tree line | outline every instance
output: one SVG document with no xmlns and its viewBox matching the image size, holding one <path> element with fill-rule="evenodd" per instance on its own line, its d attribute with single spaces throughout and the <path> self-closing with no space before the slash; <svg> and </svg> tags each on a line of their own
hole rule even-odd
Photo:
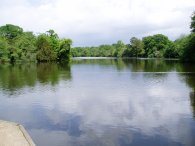
<svg viewBox="0 0 195 146">
<path fill-rule="evenodd" d="M 31 32 L 24 32 L 21 27 L 10 24 L 5 25 L 0 27 L 0 62 L 15 62 L 32 61 L 41 62 L 60 61 L 69 60 L 70 56 L 77 57 L 134 57 L 157 58 L 179 58 L 183 61 L 190 62 L 195 62 L 195 11 L 192 15 L 190 29 L 191 27 L 191 34 L 182 36 L 174 41 L 169 40 L 169 38 L 162 34 L 158 34 L 144 37 L 141 39 L 134 37 L 131 38 L 129 43 L 127 45 L 121 41 L 111 45 L 101 45 L 97 47 L 79 47 L 71 48 L 72 43 L 72 39 L 60 39 L 57 33 L 53 30 L 48 30 L 47 32 L 36 35 Z"/>
<path fill-rule="evenodd" d="M 189 40 L 189 36 L 182 36 L 174 42 L 168 39 L 168 37 L 162 34 L 155 34 L 157 35 L 149 36 L 145 37 L 141 39 L 135 38 L 137 37 L 132 37 L 129 44 L 126 44 L 121 41 L 118 41 L 117 43 L 110 45 L 101 45 L 97 47 L 76 47 L 71 49 L 71 52 L 72 56 L 77 57 L 82 57 L 86 56 L 91 57 L 135 57 L 156 58 L 178 58 L 182 56 L 183 54 L 184 49 L 185 45 Z"/>
<path fill-rule="evenodd" d="M 174 58 L 172 57 L 177 57 L 177 54 L 174 52 L 176 52 L 173 47 L 173 43 L 165 36 L 161 34 L 157 34 L 157 35 L 145 37 L 142 40 L 135 37 L 132 37 L 129 44 L 126 44 L 121 41 L 118 41 L 117 43 L 110 45 L 101 45 L 97 47 L 83 47 L 73 48 L 71 51 L 72 55 L 75 57 L 81 56 L 100 57 L 98 56 L 105 57 L 147 57 L 152 58 L 159 57 L 157 58 L 167 57 Z"/>
<path fill-rule="evenodd" d="M 191 28 L 191 34 L 187 35 L 183 35 L 174 41 L 172 41 L 166 36 L 162 34 L 158 34 L 144 37 L 141 39 L 134 37 L 131 38 L 128 44 L 123 43 L 122 41 L 118 41 L 117 43 L 110 45 L 102 45 L 95 47 L 76 47 L 71 49 L 71 53 L 73 57 L 135 57 L 156 58 L 179 58 L 183 61 L 190 62 L 195 62 L 195 12 L 194 12 L 191 18 L 192 20 L 190 28 Z"/>
<path fill-rule="evenodd" d="M 70 39 L 59 39 L 58 35 L 56 34 L 54 30 L 49 30 L 36 36 L 33 32 L 24 32 L 22 28 L 18 26 L 10 24 L 6 24 L 5 26 L 1 26 L 0 29 L 0 62 L 22 62 L 24 61 L 41 62 L 58 61 L 69 60 L 70 56 L 70 50 L 72 42 L 72 40 Z"/>
</svg>

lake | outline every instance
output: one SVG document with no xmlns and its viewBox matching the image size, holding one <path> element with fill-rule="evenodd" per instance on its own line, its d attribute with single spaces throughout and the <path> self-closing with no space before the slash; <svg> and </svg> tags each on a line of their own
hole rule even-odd
<svg viewBox="0 0 195 146">
<path fill-rule="evenodd" d="M 175 60 L 149 59 L 119 59 L 97 58 L 93 59 L 83 58 L 74 58 L 70 64 L 45 63 L 41 64 L 26 64 L 16 65 L 4 64 L 0 65 L 0 119 L 21 123 L 28 131 L 37 146 L 166 146 L 195 146 L 195 65 L 186 64 L 182 64 Z"/>
</svg>

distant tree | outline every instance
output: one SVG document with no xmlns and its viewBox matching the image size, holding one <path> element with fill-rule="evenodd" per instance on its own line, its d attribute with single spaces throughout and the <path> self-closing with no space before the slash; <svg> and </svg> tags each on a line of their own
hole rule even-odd
<svg viewBox="0 0 195 146">
<path fill-rule="evenodd" d="M 21 50 L 20 52 L 22 52 L 19 55 L 21 61 L 36 61 L 36 39 L 35 35 L 31 32 L 24 32 L 23 34 L 18 37 L 17 38 L 15 42 L 15 46 Z"/>
<path fill-rule="evenodd" d="M 130 40 L 130 49 L 131 51 L 130 52 L 132 56 L 136 57 L 140 56 L 139 57 L 143 56 L 145 51 L 144 50 L 144 46 L 143 42 L 139 39 L 135 37 L 132 37 Z"/>
<path fill-rule="evenodd" d="M 99 47 L 95 47 L 89 50 L 95 51 L 94 52 L 95 54 L 94 55 L 102 57 L 110 57 L 114 55 L 115 51 L 115 47 L 112 45 L 100 45 Z"/>
<path fill-rule="evenodd" d="M 47 31 L 46 34 L 51 37 L 57 39 L 59 38 L 58 35 L 54 30 L 51 29 Z"/>
<path fill-rule="evenodd" d="M 54 30 L 51 29 L 46 32 L 47 36 L 51 37 L 50 38 L 51 45 L 54 51 L 57 53 L 58 48 L 59 50 L 59 44 L 60 46 L 59 41 L 60 43 L 58 35 Z"/>
<path fill-rule="evenodd" d="M 51 61 L 55 61 L 57 56 L 56 55 L 56 54 L 53 49 L 51 44 L 50 39 L 47 35 L 43 34 L 42 34 L 38 36 L 37 41 L 37 60 L 40 61 L 47 61 L 45 62 Z"/>
<path fill-rule="evenodd" d="M 189 36 L 187 42 L 184 47 L 184 50 L 182 56 L 182 60 L 186 62 L 191 62 L 195 63 L 195 12 L 194 12 L 191 18 L 191 24 L 190 28 L 192 29 L 192 32 Z"/>
<path fill-rule="evenodd" d="M 194 34 L 195 32 L 195 10 L 194 13 L 192 15 L 191 19 L 191 23 L 190 28 L 193 30 L 191 30 Z"/>
<path fill-rule="evenodd" d="M 63 39 L 62 41 L 61 39 L 60 45 L 57 56 L 58 56 L 58 60 L 62 61 L 63 60 L 69 60 L 70 58 L 70 53 L 71 49 L 72 41 L 71 39 Z"/>
<path fill-rule="evenodd" d="M 195 63 L 195 33 L 192 33 L 189 37 L 189 39 L 187 43 L 186 43 L 184 47 L 184 51 L 182 56 L 182 60 L 185 62 L 191 62 Z"/>
<path fill-rule="evenodd" d="M 112 45 L 115 47 L 115 51 L 114 56 L 117 57 L 122 57 L 125 49 L 126 49 L 126 45 L 125 45 L 121 40 L 117 41 L 117 43 Z"/>
<path fill-rule="evenodd" d="M 18 26 L 10 24 L 6 24 L 6 25 L 0 27 L 0 62 L 5 61 L 15 62 L 22 61 L 48 61 L 65 60 L 70 58 L 70 50 L 72 42 L 72 40 L 68 39 L 66 39 L 60 40 L 57 34 L 54 30 L 50 29 L 45 33 L 41 34 L 36 37 L 32 32 L 23 32 L 22 28 Z"/>
<path fill-rule="evenodd" d="M 18 61 L 20 57 L 19 55 L 21 52 L 21 50 L 17 47 L 16 43 L 17 38 L 23 34 L 23 29 L 21 27 L 14 25 L 10 24 L 6 24 L 6 25 L 0 27 L 0 37 L 4 39 L 1 40 L 4 40 L 4 44 L 6 44 L 6 47 L 3 47 L 1 50 L 1 52 L 3 52 L 1 57 L 0 57 L 2 61 L 9 61 L 13 62 Z"/>
<path fill-rule="evenodd" d="M 178 58 L 179 56 L 179 49 L 177 48 L 176 47 L 175 43 L 171 42 L 169 42 L 168 48 L 167 46 L 164 50 L 164 53 L 163 54 L 164 58 Z"/>
<path fill-rule="evenodd" d="M 9 60 L 8 53 L 9 55 L 8 47 L 8 43 L 6 39 L 1 37 L 0 38 L 0 62 L 5 62 L 9 61 Z"/>
<path fill-rule="evenodd" d="M 174 41 L 175 49 L 177 51 L 179 59 L 181 56 L 182 58 L 182 56 L 184 52 L 184 48 L 185 50 L 187 43 L 188 45 L 189 39 L 189 35 L 183 35 L 181 36 L 177 39 Z"/>
<path fill-rule="evenodd" d="M 156 57 L 160 58 L 164 57 L 164 52 L 165 54 L 166 50 L 170 49 L 172 47 L 172 43 L 171 42 L 168 38 L 167 36 L 160 34 L 156 34 L 156 35 L 144 37 L 143 40 L 145 53 L 145 57 Z"/>
<path fill-rule="evenodd" d="M 4 25 L 6 26 L 1 26 L 0 29 L 0 36 L 3 37 L 7 38 L 8 39 L 12 39 L 18 36 L 19 34 L 20 36 L 23 32 L 23 29 L 20 27 L 15 25 L 9 24 Z"/>
</svg>

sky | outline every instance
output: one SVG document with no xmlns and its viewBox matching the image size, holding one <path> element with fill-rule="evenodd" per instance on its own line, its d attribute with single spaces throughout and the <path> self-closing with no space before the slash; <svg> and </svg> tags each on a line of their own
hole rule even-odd
<svg viewBox="0 0 195 146">
<path fill-rule="evenodd" d="M 158 34 L 161 33 L 167 35 L 172 41 L 184 34 L 190 34 L 190 17 L 195 9 L 195 0 L 11 0 L 0 0 L 0 26 L 7 24 L 12 24 L 20 26 L 26 31 L 32 31 L 36 33 L 42 33 L 50 29 L 54 30 L 58 33 L 60 38 L 71 38 L 73 41 L 73 46 L 96 46 L 102 44 L 112 44 L 119 40 L 121 40 L 128 44 L 131 37 L 136 37 L 141 38 L 148 35 Z"/>
</svg>

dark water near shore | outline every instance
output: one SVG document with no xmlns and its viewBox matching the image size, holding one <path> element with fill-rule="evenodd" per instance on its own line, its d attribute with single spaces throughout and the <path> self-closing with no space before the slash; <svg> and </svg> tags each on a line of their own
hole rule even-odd
<svg viewBox="0 0 195 146">
<path fill-rule="evenodd" d="M 69 64 L 46 64 L 0 65 L 0 119 L 22 123 L 38 146 L 166 146 L 195 146 L 195 65 L 186 64 L 182 64 L 174 60 L 139 60 L 127 59 L 123 60 L 109 59 L 75 59 Z"/>
</svg>

